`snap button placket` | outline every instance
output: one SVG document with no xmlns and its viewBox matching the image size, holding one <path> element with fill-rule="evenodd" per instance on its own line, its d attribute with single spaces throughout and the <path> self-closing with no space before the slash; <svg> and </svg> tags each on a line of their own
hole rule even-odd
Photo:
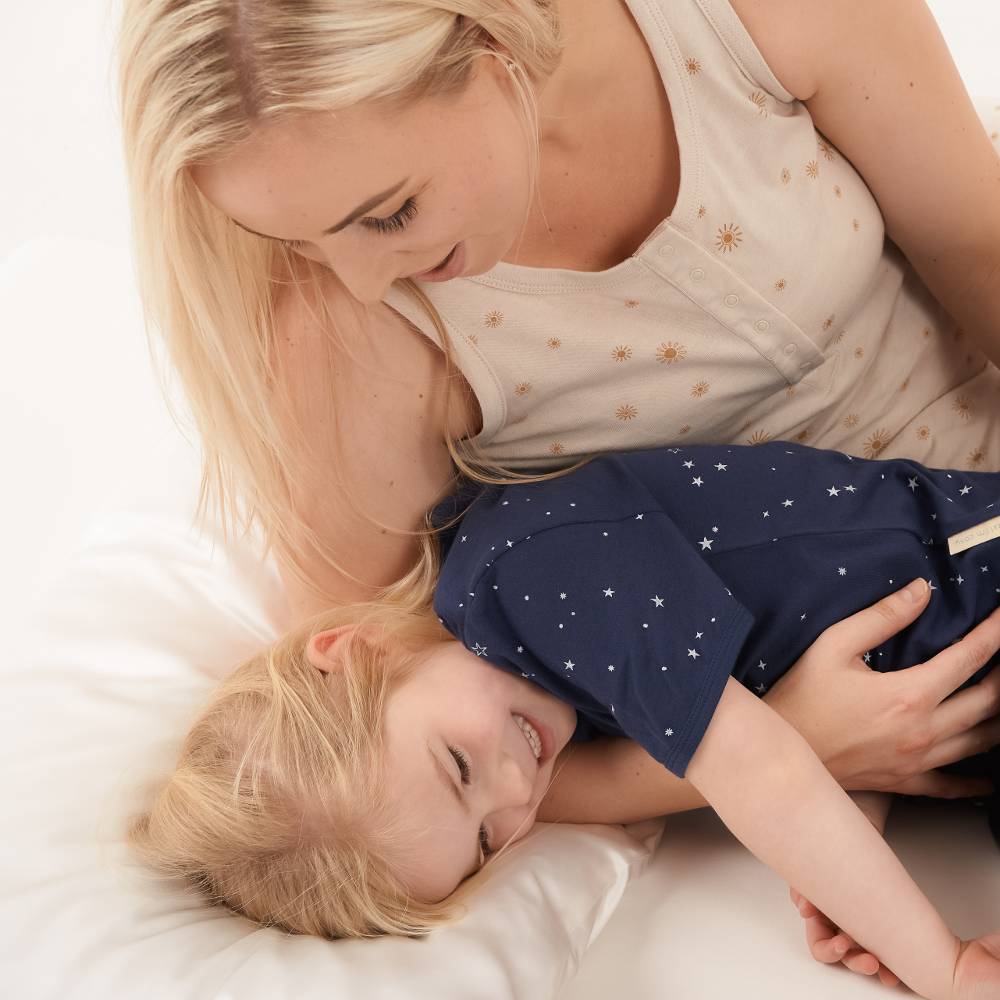
<svg viewBox="0 0 1000 1000">
<path fill-rule="evenodd" d="M 724 301 L 726 306 L 730 307 L 734 307 L 739 304 L 740 299 L 738 295 L 730 293 L 731 294 L 726 295 Z"/>
<path fill-rule="evenodd" d="M 767 320 L 759 319 L 754 324 L 754 330 L 759 333 L 763 333 L 770 329 L 770 324 Z"/>
<path fill-rule="evenodd" d="M 674 251 L 673 245 L 669 244 L 663 244 L 659 247 L 658 252 L 660 256 L 667 257 L 673 255 Z"/>
<path fill-rule="evenodd" d="M 693 281 L 701 281 L 705 278 L 705 273 L 703 269 L 695 267 L 690 272 L 690 276 Z"/>
<path fill-rule="evenodd" d="M 796 352 L 797 348 L 795 344 L 789 343 L 783 346 L 783 352 L 787 355 L 791 356 Z"/>
</svg>

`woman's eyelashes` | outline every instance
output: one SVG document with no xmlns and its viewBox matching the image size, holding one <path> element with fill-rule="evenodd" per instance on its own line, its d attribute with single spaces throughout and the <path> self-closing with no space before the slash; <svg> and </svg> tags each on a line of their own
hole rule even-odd
<svg viewBox="0 0 1000 1000">
<path fill-rule="evenodd" d="M 400 209 L 389 217 L 384 218 L 366 217 L 359 220 L 362 226 L 380 233 L 392 233 L 401 231 L 406 228 L 416 215 L 418 210 L 415 197 L 409 197 L 404 203 Z"/>
<path fill-rule="evenodd" d="M 458 748 L 450 745 L 448 749 L 458 764 L 462 783 L 469 784 L 470 782 L 471 771 L 468 759 L 464 753 Z M 481 825 L 479 832 L 479 842 L 485 857 L 493 853 L 488 840 L 488 836 L 485 825 Z"/>
<path fill-rule="evenodd" d="M 390 216 L 385 218 L 367 217 L 358 220 L 360 225 L 372 231 L 384 234 L 400 232 L 406 228 L 417 214 L 418 210 L 415 196 L 406 200 L 401 208 Z M 294 250 L 300 250 L 310 245 L 310 241 L 300 240 L 279 240 L 286 246 Z"/>
</svg>

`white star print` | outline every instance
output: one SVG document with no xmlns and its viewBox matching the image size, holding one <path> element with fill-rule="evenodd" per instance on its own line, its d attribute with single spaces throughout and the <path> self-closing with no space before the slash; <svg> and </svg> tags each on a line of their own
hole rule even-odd
<svg viewBox="0 0 1000 1000">
<path fill-rule="evenodd" d="M 673 731 L 672 729 L 668 729 L 664 731 L 664 735 L 668 736 L 672 736 L 673 735 Z"/>
<path fill-rule="evenodd" d="M 853 486 L 853 485 L 849 485 L 845 487 L 845 490 L 852 493 L 856 491 L 856 487 Z"/>
<path fill-rule="evenodd" d="M 506 546 L 510 549 L 513 545 L 513 543 L 510 539 L 506 541 Z"/>
<path fill-rule="evenodd" d="M 638 514 L 635 519 L 638 520 L 642 520 L 644 515 L 642 514 Z"/>
<path fill-rule="evenodd" d="M 971 487 L 969 486 L 965 486 L 959 491 L 961 495 L 965 495 L 971 491 Z"/>
<path fill-rule="evenodd" d="M 467 536 L 464 535 L 460 537 L 462 538 L 459 540 L 464 543 L 467 539 Z"/>
<path fill-rule="evenodd" d="M 912 490 L 910 491 L 915 491 L 917 484 L 917 477 L 913 477 L 908 480 L 907 486 Z"/>
<path fill-rule="evenodd" d="M 609 597 L 613 597 L 614 593 L 614 591 L 610 588 L 608 588 L 603 591 L 604 596 Z"/>
<path fill-rule="evenodd" d="M 957 578 L 957 582 L 961 585 L 964 581 L 964 579 L 960 574 Z"/>
<path fill-rule="evenodd" d="M 719 529 L 717 526 L 713 526 L 712 530 L 716 533 L 720 530 Z"/>
<path fill-rule="evenodd" d="M 684 467 L 689 469 L 693 467 L 693 461 L 689 460 L 683 463 Z"/>
<path fill-rule="evenodd" d="M 784 508 L 785 507 L 789 507 L 793 505 L 794 501 L 790 499 L 786 499 L 783 503 Z"/>
<path fill-rule="evenodd" d="M 760 683 L 755 690 L 759 693 L 762 694 L 767 690 L 766 686 Z"/>
<path fill-rule="evenodd" d="M 607 668 L 609 672 L 613 672 L 615 668 L 613 664 L 607 666 L 609 667 Z"/>
<path fill-rule="evenodd" d="M 981 572 L 988 572 L 988 567 L 986 566 L 981 566 L 980 568 Z"/>
<path fill-rule="evenodd" d="M 657 595 L 650 600 L 655 604 L 656 607 L 663 607 L 664 603 L 664 599 L 663 599 Z"/>
<path fill-rule="evenodd" d="M 564 662 L 565 669 L 569 670 L 573 670 L 575 665 L 572 660 L 568 660 Z"/>
<path fill-rule="evenodd" d="M 725 464 L 719 463 L 714 467 L 718 470 L 721 471 L 726 471 L 728 467 Z"/>
<path fill-rule="evenodd" d="M 828 491 L 828 495 L 832 497 L 833 496 L 839 496 L 839 491 L 835 487 L 831 487 Z"/>
<path fill-rule="evenodd" d="M 516 652 L 521 653 L 523 653 L 524 649 L 524 647 L 520 645 L 519 644 L 516 648 Z"/>
<path fill-rule="evenodd" d="M 700 486 L 704 484 L 700 477 L 695 477 L 692 481 L 692 485 Z"/>
<path fill-rule="evenodd" d="M 870 651 L 866 651 L 863 655 L 863 659 L 865 663 L 870 663 L 871 657 Z"/>
<path fill-rule="evenodd" d="M 706 550 L 711 550 L 711 546 L 715 540 L 706 538 L 708 537 L 704 537 L 699 543 L 701 545 L 702 551 Z"/>
<path fill-rule="evenodd" d="M 564 600 L 567 598 L 567 594 L 565 592 L 561 592 L 559 595 L 560 600 Z"/>
<path fill-rule="evenodd" d="M 764 511 L 762 516 L 765 517 L 763 518 L 769 517 L 769 511 Z"/>
<path fill-rule="evenodd" d="M 474 646 L 472 651 L 478 656 L 482 656 L 486 654 L 488 648 L 477 643 Z"/>
<path fill-rule="evenodd" d="M 699 631 L 699 632 L 696 633 L 695 638 L 698 639 L 702 637 L 703 635 L 703 633 Z"/>
<path fill-rule="evenodd" d="M 694 649 L 688 649 L 688 657 L 693 658 L 697 658 L 701 655 Z"/>
<path fill-rule="evenodd" d="M 806 617 L 806 613 L 802 613 L 804 614 L 800 615 L 800 621 L 803 620 L 805 620 Z"/>
<path fill-rule="evenodd" d="M 839 567 L 838 570 L 838 575 L 843 576 L 847 574 L 847 571 L 845 567 Z"/>
<path fill-rule="evenodd" d="M 932 591 L 939 589 L 937 588 L 936 588 L 932 581 L 928 580 L 929 590 Z"/>
<path fill-rule="evenodd" d="M 767 665 L 765 661 L 761 660 L 760 660 L 758 664 L 758 669 L 762 669 L 766 668 Z"/>
</svg>

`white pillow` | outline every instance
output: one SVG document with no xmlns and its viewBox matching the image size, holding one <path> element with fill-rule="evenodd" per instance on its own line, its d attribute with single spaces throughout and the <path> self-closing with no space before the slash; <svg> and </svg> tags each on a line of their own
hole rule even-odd
<svg viewBox="0 0 1000 1000">
<path fill-rule="evenodd" d="M 210 907 L 193 890 L 137 869 L 123 841 L 124 823 L 172 768 L 183 734 L 205 696 L 239 660 L 280 634 L 287 608 L 275 567 L 261 560 L 255 542 L 223 544 L 220 534 L 201 538 L 190 527 L 198 462 L 193 450 L 180 438 L 158 482 L 145 482 L 131 505 L 98 518 L 22 628 L 22 651 L 4 665 L 0 750 L 8 811 L 0 872 L 0 958 L 4 994 L 22 1000 L 46 997 L 163 997 L 172 1000 L 338 997 L 524 1000 L 551 997 L 574 972 L 582 954 L 613 912 L 628 882 L 644 867 L 662 832 L 662 821 L 625 827 L 539 825 L 519 848 L 503 859 L 464 920 L 423 940 L 326 941 L 284 934 Z"/>
</svg>

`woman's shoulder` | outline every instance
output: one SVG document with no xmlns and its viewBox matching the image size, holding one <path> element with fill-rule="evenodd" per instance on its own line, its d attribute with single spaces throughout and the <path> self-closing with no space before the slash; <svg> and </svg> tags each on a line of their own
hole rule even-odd
<svg viewBox="0 0 1000 1000">
<path fill-rule="evenodd" d="M 807 16 L 809 4 L 803 4 L 798 0 L 714 0 L 720 3 L 728 3 L 739 18 L 767 65 L 784 88 L 801 102 L 812 97 L 816 89 L 813 72 L 816 62 L 810 41 L 814 35 L 809 26 Z"/>
</svg>

